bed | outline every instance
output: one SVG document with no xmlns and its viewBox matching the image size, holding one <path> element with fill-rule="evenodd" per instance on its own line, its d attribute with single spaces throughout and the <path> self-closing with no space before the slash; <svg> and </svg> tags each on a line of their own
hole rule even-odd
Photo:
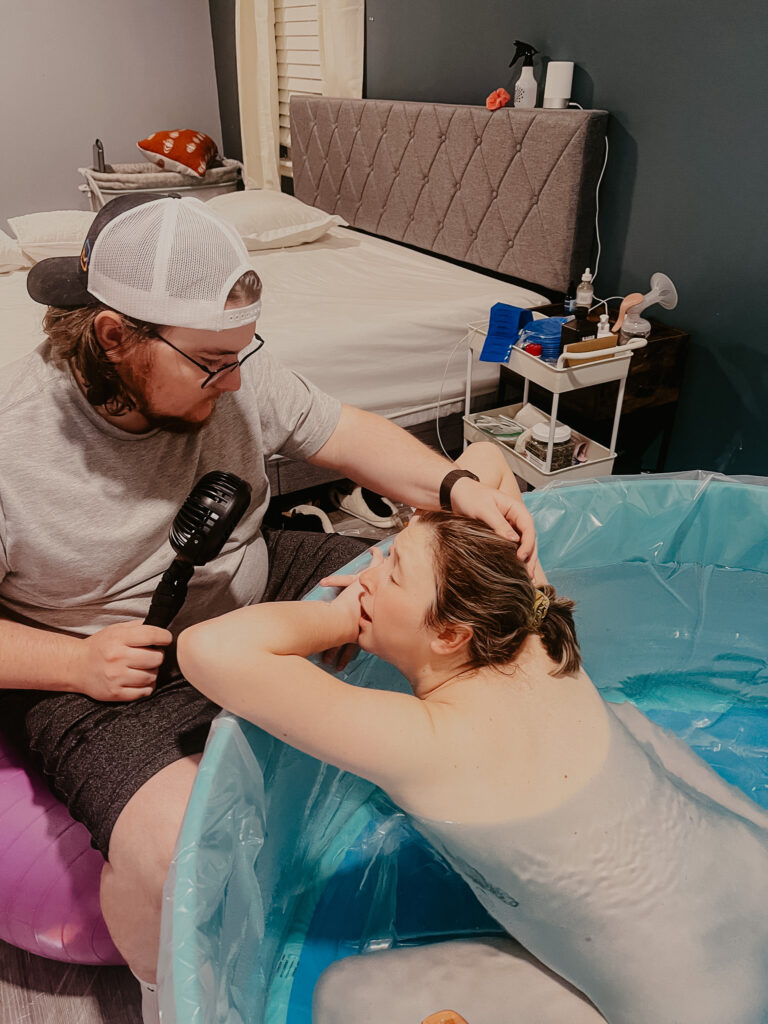
<svg viewBox="0 0 768 1024">
<path fill-rule="evenodd" d="M 347 403 L 382 414 L 434 444 L 438 410 L 443 442 L 457 447 L 465 363 L 460 350 L 468 322 L 482 320 L 496 301 L 532 308 L 565 289 L 589 262 L 594 230 L 595 192 L 602 159 L 607 116 L 604 111 L 503 109 L 492 113 L 480 107 L 394 101 L 293 97 L 291 107 L 295 194 L 300 201 L 343 219 L 348 226 L 334 226 L 316 242 L 251 252 L 252 263 L 265 284 L 260 331 L 277 357 Z M 24 270 L 0 276 L 0 366 L 32 349 L 41 339 L 41 309 L 26 296 Z M 290 492 L 328 478 L 320 469 L 277 459 L 269 467 L 274 494 Z M 477 403 L 495 393 L 499 371 L 496 364 L 483 364 L 472 380 Z"/>
</svg>

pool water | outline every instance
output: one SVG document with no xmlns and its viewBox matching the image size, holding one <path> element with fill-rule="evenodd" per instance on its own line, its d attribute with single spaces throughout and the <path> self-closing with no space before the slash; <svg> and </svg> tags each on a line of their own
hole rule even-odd
<svg viewBox="0 0 768 1024">
<path fill-rule="evenodd" d="M 558 591 L 576 600 L 576 623 L 586 669 L 607 701 L 632 701 L 654 721 L 676 733 L 729 782 L 737 786 L 760 805 L 768 809 L 768 643 L 766 617 L 768 606 L 768 573 L 691 565 L 651 565 L 645 561 L 589 569 L 560 570 L 550 574 Z"/>
</svg>

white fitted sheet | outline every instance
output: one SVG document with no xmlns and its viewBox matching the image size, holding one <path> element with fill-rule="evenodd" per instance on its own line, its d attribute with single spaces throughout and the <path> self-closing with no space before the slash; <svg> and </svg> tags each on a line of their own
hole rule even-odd
<svg viewBox="0 0 768 1024">
<path fill-rule="evenodd" d="M 335 228 L 317 242 L 297 247 L 251 253 L 252 261 L 264 284 L 263 311 L 258 329 L 276 356 L 342 401 L 396 419 L 406 425 L 433 417 L 446 364 L 452 355 L 443 390 L 442 414 L 460 406 L 465 386 L 465 346 L 457 345 L 466 334 L 468 322 L 487 318 L 491 306 L 498 301 L 527 307 L 547 302 L 546 297 L 387 241 L 343 228 Z M 473 390 L 476 395 L 493 390 L 498 380 L 498 365 L 481 363 L 473 375 Z"/>
<path fill-rule="evenodd" d="M 434 417 L 443 374 L 451 356 L 442 396 L 441 416 L 460 407 L 464 396 L 465 348 L 460 344 L 469 322 L 487 318 L 491 305 L 498 301 L 529 307 L 546 301 L 546 297 L 392 243 L 343 228 L 335 228 L 317 242 L 289 248 L 251 253 L 251 262 L 264 283 L 263 310 L 258 327 L 274 355 L 344 402 L 388 416 L 407 426 Z M 31 350 L 43 339 L 41 324 L 43 308 L 26 295 L 26 271 L 0 275 L 0 367 Z M 480 363 L 472 377 L 475 395 L 494 390 L 498 377 L 498 365 Z"/>
</svg>

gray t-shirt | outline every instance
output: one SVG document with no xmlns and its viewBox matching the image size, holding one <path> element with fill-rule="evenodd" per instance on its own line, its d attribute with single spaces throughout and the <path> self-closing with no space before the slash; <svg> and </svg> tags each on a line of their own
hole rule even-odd
<svg viewBox="0 0 768 1024">
<path fill-rule="evenodd" d="M 189 624 L 259 600 L 267 581 L 267 553 L 260 529 L 270 495 L 264 459 L 278 452 L 299 460 L 315 454 L 329 438 L 339 420 L 341 404 L 262 351 L 244 364 L 240 391 L 223 394 L 209 423 L 197 434 L 175 434 L 160 430 L 138 435 L 126 432 L 105 421 L 89 404 L 68 370 L 59 368 L 50 357 L 47 341 L 31 354 L 4 368 L 0 385 L 0 614 L 25 622 L 85 636 L 114 623 L 145 616 L 157 581 L 176 555 L 167 538 L 173 518 L 198 479 L 214 469 L 233 472 L 252 485 L 252 503 L 218 558 L 195 571 L 184 607 L 173 624 L 175 633 Z"/>
</svg>

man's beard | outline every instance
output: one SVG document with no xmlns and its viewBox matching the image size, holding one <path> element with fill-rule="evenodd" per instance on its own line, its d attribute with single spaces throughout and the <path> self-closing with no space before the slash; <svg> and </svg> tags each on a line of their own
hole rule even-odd
<svg viewBox="0 0 768 1024">
<path fill-rule="evenodd" d="M 181 417 L 165 416 L 159 416 L 137 406 L 138 411 L 146 418 L 150 430 L 157 429 L 176 434 L 196 434 L 209 424 L 215 412 L 215 406 L 204 420 L 196 421 L 188 421 Z"/>
<path fill-rule="evenodd" d="M 209 423 L 215 412 L 215 405 L 204 419 L 197 421 L 191 421 L 179 416 L 161 415 L 153 411 L 147 398 L 147 389 L 152 363 L 150 353 L 144 350 L 133 360 L 127 360 L 121 368 L 121 378 L 134 410 L 144 417 L 150 430 L 161 430 L 176 434 L 197 434 Z"/>
</svg>

